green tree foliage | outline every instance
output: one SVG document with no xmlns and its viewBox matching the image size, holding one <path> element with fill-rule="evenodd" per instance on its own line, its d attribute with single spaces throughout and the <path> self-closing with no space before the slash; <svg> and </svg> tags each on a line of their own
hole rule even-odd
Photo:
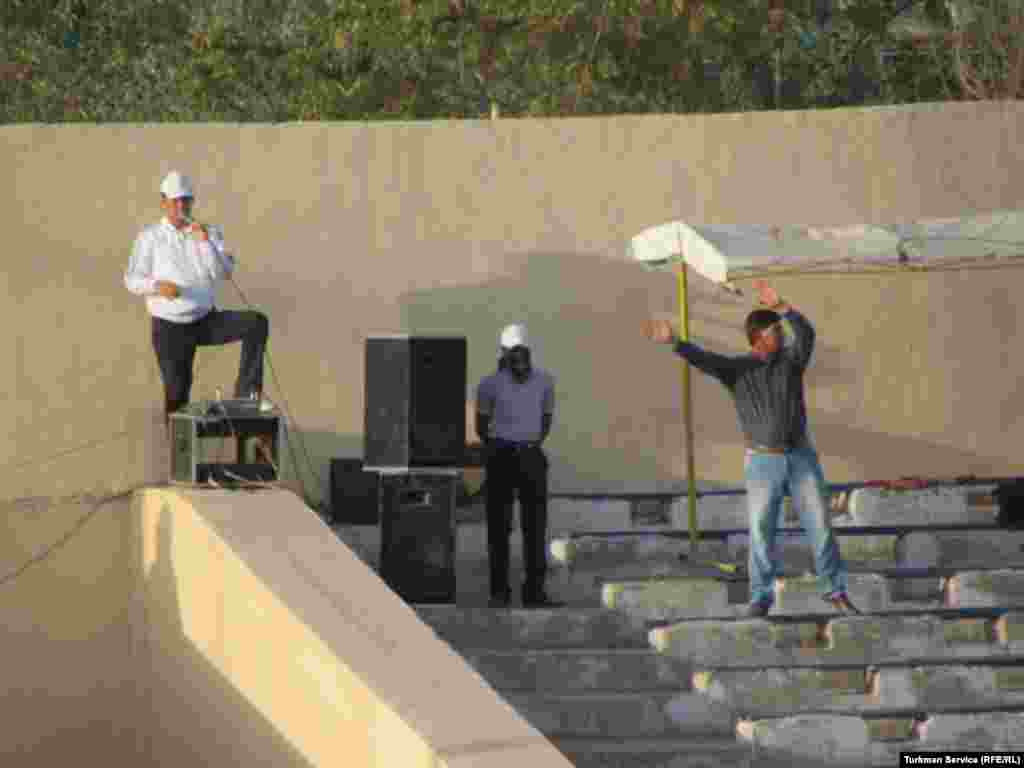
<svg viewBox="0 0 1024 768">
<path fill-rule="evenodd" d="M 782 107 L 795 108 L 979 97 L 978 81 L 993 79 L 993 68 L 1013 69 L 1015 52 L 987 56 L 983 76 L 976 42 L 1004 18 L 984 7 L 958 26 L 946 4 L 937 0 L 524 0 L 166 0 L 4 0 L 0 7 L 0 121 L 266 121 L 476 117 L 498 112 L 504 116 L 729 111 Z M 898 24 L 915 18 L 921 28 L 910 34 Z M 992 7 L 1021 0 L 983 0 Z"/>
</svg>

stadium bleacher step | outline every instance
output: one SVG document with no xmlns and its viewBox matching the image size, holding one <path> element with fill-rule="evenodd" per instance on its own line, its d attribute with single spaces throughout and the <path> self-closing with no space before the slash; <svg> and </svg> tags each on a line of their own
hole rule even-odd
<svg viewBox="0 0 1024 768">
<path fill-rule="evenodd" d="M 689 620 L 653 628 L 649 635 L 651 645 L 657 650 L 691 662 L 695 667 L 713 669 L 754 669 L 766 667 L 854 667 L 858 666 L 1015 663 L 1024 661 L 1024 613 L 1012 612 L 978 618 L 970 613 L 905 615 L 868 615 L 807 621 L 774 621 L 770 619 L 721 620 Z"/>
<path fill-rule="evenodd" d="M 455 648 L 520 649 L 576 649 L 583 648 L 616 649 L 625 648 L 648 649 L 646 626 L 642 620 L 624 613 L 603 608 L 503 609 L 478 608 L 446 605 L 420 605 L 415 607 L 419 616 L 443 639 Z"/>
<path fill-rule="evenodd" d="M 459 652 L 493 687 L 503 692 L 577 692 L 614 690 L 681 691 L 691 689 L 693 665 L 650 649 L 588 649 L 492 650 L 463 649 Z"/>
</svg>

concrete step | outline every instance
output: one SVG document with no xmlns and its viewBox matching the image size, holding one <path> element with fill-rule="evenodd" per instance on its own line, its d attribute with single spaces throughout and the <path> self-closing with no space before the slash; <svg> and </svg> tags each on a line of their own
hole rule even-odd
<svg viewBox="0 0 1024 768">
<path fill-rule="evenodd" d="M 602 601 L 605 606 L 650 621 L 663 621 L 733 616 L 743 616 L 749 597 L 748 582 L 735 580 L 729 582 L 715 578 L 687 578 L 683 577 L 605 583 L 602 590 Z M 862 612 L 878 612 L 910 607 L 921 609 L 938 608 L 944 606 L 943 593 L 936 578 L 932 599 L 898 602 L 892 598 L 893 588 L 889 578 L 873 574 L 849 574 L 848 588 L 851 599 Z M 815 577 L 784 578 L 776 581 L 774 615 L 792 615 L 830 613 L 833 608 L 821 598 L 827 587 Z"/>
<path fill-rule="evenodd" d="M 1024 613 L 1009 612 L 996 618 L 946 618 L 939 616 L 870 615 L 814 621 L 735 620 L 731 621 L 691 620 L 652 629 L 649 634 L 651 645 L 658 651 L 689 661 L 699 668 L 720 669 L 757 669 L 771 667 L 931 666 L 941 664 L 994 664 L 1024 661 Z"/>
<path fill-rule="evenodd" d="M 730 710 L 701 694 L 690 691 L 675 693 L 621 691 L 577 694 L 515 693 L 503 694 L 506 700 L 526 719 L 549 738 L 569 737 L 610 739 L 621 738 L 727 738 L 734 734 L 735 720 Z"/>
<path fill-rule="evenodd" d="M 892 490 L 863 487 L 850 490 L 833 489 L 829 496 L 829 504 L 837 525 L 907 524 L 922 525 L 957 523 L 987 524 L 994 521 L 997 507 L 992 496 L 993 484 L 952 485 L 946 484 L 917 490 Z M 620 521 L 613 525 L 661 525 L 686 529 L 689 519 L 689 499 L 685 493 L 677 496 L 554 498 L 548 503 L 557 521 L 553 529 L 557 532 L 565 521 L 578 520 L 578 529 L 601 528 L 604 521 Z M 741 490 L 730 492 L 701 493 L 697 502 L 697 526 L 702 530 L 717 530 L 747 527 L 748 517 L 746 494 Z M 795 523 L 799 518 L 788 497 L 784 502 L 783 515 L 785 521 Z"/>
<path fill-rule="evenodd" d="M 943 608 L 972 609 L 1024 606 L 1024 570 L 998 568 L 993 570 L 959 572 L 946 578 L 919 576 L 923 571 L 893 569 L 882 573 L 849 573 L 848 590 L 852 601 L 863 613 L 878 613 L 905 610 L 927 610 Z M 743 579 L 723 575 L 715 578 L 686 576 L 602 583 L 602 605 L 652 622 L 741 616 L 749 599 L 749 584 Z M 813 576 L 782 577 L 776 581 L 773 615 L 826 614 L 832 609 L 821 599 L 829 585 Z"/>
<path fill-rule="evenodd" d="M 579 768 L 827 768 L 831 765 L 830 734 L 828 719 L 823 719 L 816 732 L 807 729 L 812 737 L 818 737 L 821 748 L 815 750 L 815 743 L 802 742 L 796 749 L 773 743 L 773 737 L 781 741 L 778 734 L 771 734 L 772 721 L 763 722 L 759 734 L 762 743 L 756 744 L 746 740 L 713 740 L 631 739 L 617 741 L 563 738 L 554 740 L 555 745 Z M 861 752 L 855 749 L 847 765 L 874 768 L 889 768 L 900 765 L 900 753 L 933 751 L 939 749 L 957 750 L 956 745 L 925 744 L 915 739 L 906 741 L 868 741 Z M 871 720 L 864 725 L 872 731 Z"/>
<path fill-rule="evenodd" d="M 918 714 L 976 713 L 980 711 L 1024 709 L 1024 673 L 1018 666 L 954 665 L 945 666 L 890 667 L 878 668 L 861 667 L 818 669 L 769 668 L 752 670 L 703 670 L 693 673 L 693 687 L 713 700 L 730 708 L 739 719 L 750 719 L 826 713 L 912 719 Z"/>
<path fill-rule="evenodd" d="M 599 648 L 604 649 L 648 649 L 647 628 L 642 619 L 602 608 L 590 609 L 495 609 L 444 605 L 434 606 L 415 606 L 418 614 L 439 636 L 455 648 L 502 650 Z"/>
<path fill-rule="evenodd" d="M 522 650 L 460 649 L 461 655 L 495 688 L 505 693 L 526 692 L 574 693 L 590 691 L 684 691 L 690 689 L 693 669 L 690 664 L 649 649 L 585 650 Z"/>
<path fill-rule="evenodd" d="M 868 722 L 860 717 L 837 715 L 800 715 L 775 719 L 742 720 L 737 723 L 736 731 L 738 738 L 752 746 L 759 760 L 791 759 L 821 766 L 856 766 L 896 765 L 900 763 L 884 762 L 889 756 L 886 747 L 873 740 Z"/>
<path fill-rule="evenodd" d="M 790 755 L 821 760 L 820 765 L 873 766 L 901 766 L 900 753 L 974 750 L 1009 751 L 1024 749 L 1024 711 L 939 715 L 919 721 L 893 721 L 844 715 L 812 715 L 739 721 L 736 728 L 739 739 L 752 745 L 759 759 Z M 884 738 L 889 725 L 897 725 L 902 738 Z"/>
<path fill-rule="evenodd" d="M 763 762 L 756 760 L 752 746 L 732 738 L 711 740 L 693 738 L 683 739 L 636 739 L 614 740 L 601 739 L 557 738 L 553 743 L 579 768 L 751 768 L 756 765 L 765 768 L 788 768 L 794 764 L 788 761 Z"/>
<path fill-rule="evenodd" d="M 853 525 L 912 524 L 973 523 L 988 524 L 995 522 L 998 507 L 992 496 L 995 485 L 973 486 L 936 487 L 919 490 L 898 491 L 875 488 L 858 488 L 849 494 L 848 512 Z"/>
<path fill-rule="evenodd" d="M 645 568 L 653 575 L 666 575 L 678 570 L 685 557 L 697 562 L 713 560 L 746 565 L 750 538 L 744 529 L 725 537 L 701 539 L 694 549 L 686 537 L 676 536 L 676 531 L 610 532 L 553 537 L 550 544 L 552 566 L 570 568 L 575 573 L 601 572 L 614 575 L 616 569 Z M 835 528 L 842 555 L 851 567 L 871 568 L 905 566 L 973 569 L 976 563 L 1024 561 L 1024 531 L 980 528 L 971 530 L 949 531 L 931 530 L 902 533 L 851 533 Z M 777 546 L 783 567 L 796 571 L 813 570 L 813 563 L 810 548 L 802 531 L 780 531 Z"/>
</svg>

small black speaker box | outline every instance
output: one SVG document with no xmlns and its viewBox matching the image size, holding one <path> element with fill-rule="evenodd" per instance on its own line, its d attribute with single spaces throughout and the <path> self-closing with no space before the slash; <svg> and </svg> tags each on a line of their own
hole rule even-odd
<svg viewBox="0 0 1024 768">
<path fill-rule="evenodd" d="M 998 504 L 998 511 L 997 524 L 1003 528 L 1016 529 L 1024 529 L 1024 479 L 1019 478 L 998 484 L 992 495 Z"/>
<path fill-rule="evenodd" d="M 378 336 L 368 338 L 366 343 L 364 459 L 366 467 L 401 468 L 450 467 L 461 466 L 464 458 L 466 425 L 467 342 L 464 337 Z"/>
<path fill-rule="evenodd" d="M 364 460 L 355 458 L 336 458 L 330 460 L 330 501 L 332 522 L 353 525 L 377 525 L 379 521 L 379 473 L 364 469 Z"/>
<path fill-rule="evenodd" d="M 381 544 L 379 573 L 386 583 L 408 603 L 454 603 L 456 591 L 455 570 L 455 506 L 457 471 L 429 473 L 425 470 L 416 472 L 382 473 L 380 481 L 380 516 Z"/>
</svg>

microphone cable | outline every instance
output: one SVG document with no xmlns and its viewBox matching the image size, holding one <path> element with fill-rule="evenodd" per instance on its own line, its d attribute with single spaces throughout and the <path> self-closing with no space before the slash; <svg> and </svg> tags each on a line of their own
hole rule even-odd
<svg viewBox="0 0 1024 768">
<path fill-rule="evenodd" d="M 291 409 L 270 354 L 269 341 L 264 350 L 264 356 L 275 387 L 280 396 L 287 423 L 295 425 Z M 296 437 L 304 457 L 307 469 L 312 479 L 316 482 L 318 491 L 323 488 L 323 480 L 311 459 L 301 432 L 296 425 Z M 292 462 L 295 467 L 296 475 L 308 503 L 313 501 L 303 478 L 300 465 L 297 459 L 294 446 L 291 440 L 286 438 Z M 233 272 L 226 276 L 239 296 L 244 305 L 251 311 L 258 311 L 246 295 L 235 278 Z M 326 498 L 321 505 L 327 507 Z"/>
</svg>

